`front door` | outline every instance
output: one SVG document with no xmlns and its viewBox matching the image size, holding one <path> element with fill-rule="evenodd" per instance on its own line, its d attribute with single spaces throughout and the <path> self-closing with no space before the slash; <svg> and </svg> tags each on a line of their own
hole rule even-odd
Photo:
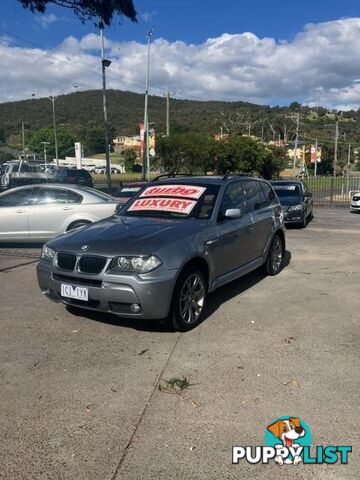
<svg viewBox="0 0 360 480">
<path fill-rule="evenodd" d="M 242 186 L 240 181 L 229 184 L 224 193 L 219 212 L 217 227 L 218 233 L 218 237 L 216 245 L 216 276 L 219 277 L 239 268 L 252 260 L 251 255 L 251 247 L 253 232 L 253 221 L 250 214 L 245 213 L 238 219 L 231 219 L 224 216 L 226 209 L 239 208 L 243 211 L 244 205 L 244 199 Z"/>
<path fill-rule="evenodd" d="M 15 191 L 10 190 L 0 197 L 0 241 L 4 242 L 9 241 L 9 242 L 24 241 L 28 240 L 28 222 L 29 208 L 31 208 L 33 193 L 33 187 L 29 188 L 22 188 Z"/>
</svg>

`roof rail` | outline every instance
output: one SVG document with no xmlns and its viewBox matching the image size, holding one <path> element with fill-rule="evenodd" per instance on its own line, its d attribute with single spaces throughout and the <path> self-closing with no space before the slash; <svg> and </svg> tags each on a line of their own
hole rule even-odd
<svg viewBox="0 0 360 480">
<path fill-rule="evenodd" d="M 252 172 L 229 172 L 223 176 L 223 180 L 227 180 L 230 177 L 238 176 L 239 177 L 250 177 L 263 178 L 256 173 Z"/>
<path fill-rule="evenodd" d="M 187 177 L 185 176 L 191 177 L 196 175 L 184 173 L 179 173 L 171 172 L 169 173 L 160 175 L 154 178 L 152 181 L 157 181 L 163 178 L 174 178 L 178 176 L 181 177 Z"/>
</svg>

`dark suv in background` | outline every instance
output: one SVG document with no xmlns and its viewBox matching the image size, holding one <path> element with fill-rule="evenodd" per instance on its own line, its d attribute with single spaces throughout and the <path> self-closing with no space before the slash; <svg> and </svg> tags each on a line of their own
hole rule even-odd
<svg viewBox="0 0 360 480">
<path fill-rule="evenodd" d="M 217 176 L 167 178 L 150 184 L 139 191 L 116 215 L 52 240 L 43 247 L 41 258 L 37 269 L 40 288 L 48 298 L 74 307 L 113 313 L 123 317 L 154 319 L 168 319 L 175 330 L 190 330 L 203 320 L 208 293 L 263 265 L 268 274 L 275 275 L 282 270 L 285 248 L 285 239 L 282 208 L 271 186 L 267 181 L 256 178 L 227 175 Z"/>
<path fill-rule="evenodd" d="M 309 220 L 313 219 L 313 201 L 312 194 L 309 190 L 305 182 L 298 180 L 281 180 L 277 181 L 272 181 L 272 185 L 279 199 L 284 211 L 284 218 L 285 224 L 293 224 L 305 228 Z"/>
<path fill-rule="evenodd" d="M 91 174 L 87 170 L 83 169 L 59 168 L 57 171 L 53 180 L 55 183 L 74 184 L 85 186 L 93 188 L 93 182 Z"/>
</svg>

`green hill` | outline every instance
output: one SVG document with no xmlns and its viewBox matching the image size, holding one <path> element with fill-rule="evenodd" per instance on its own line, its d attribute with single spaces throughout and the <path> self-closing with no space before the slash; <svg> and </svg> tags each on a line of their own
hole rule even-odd
<svg viewBox="0 0 360 480">
<path fill-rule="evenodd" d="M 312 109 L 294 102 L 288 107 L 270 107 L 241 102 L 199 101 L 170 99 L 171 133 L 191 131 L 212 134 L 219 133 L 221 125 L 224 132 L 238 133 L 243 134 L 248 132 L 247 122 L 251 123 L 251 133 L 259 136 L 263 134 L 265 140 L 284 138 L 289 141 L 294 140 L 295 123 L 285 116 L 299 112 L 301 116 L 300 137 L 308 144 L 318 138 L 321 144 L 333 145 L 334 129 L 326 125 L 334 123 L 334 115 L 327 114 L 325 109 L 321 108 Z M 21 121 L 25 124 L 27 135 L 41 127 L 52 127 L 52 113 L 50 100 L 46 98 L 0 103 L 0 129 L 5 137 L 5 143 L 10 144 L 21 143 Z M 98 127 L 102 127 L 102 94 L 100 90 L 90 90 L 59 96 L 56 100 L 56 111 L 57 125 L 68 129 L 81 139 L 84 129 Z M 108 111 L 109 123 L 113 133 L 130 135 L 137 133 L 138 124 L 142 121 L 144 108 L 144 95 L 130 92 L 108 90 Z M 341 118 L 339 144 L 351 144 L 358 146 L 360 142 L 360 112 L 351 111 L 343 114 Z M 149 122 L 155 122 L 156 133 L 165 132 L 165 119 L 166 103 L 165 98 L 157 96 L 149 96 Z"/>
</svg>

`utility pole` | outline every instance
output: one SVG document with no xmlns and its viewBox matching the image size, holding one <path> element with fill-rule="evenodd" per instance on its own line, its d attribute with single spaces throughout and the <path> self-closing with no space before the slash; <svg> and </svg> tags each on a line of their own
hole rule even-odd
<svg viewBox="0 0 360 480">
<path fill-rule="evenodd" d="M 336 177 L 337 158 L 338 148 L 338 144 L 339 128 L 339 124 L 338 115 L 336 116 L 335 135 L 335 143 L 334 152 L 333 171 L 333 176 Z"/>
<path fill-rule="evenodd" d="M 299 134 L 300 114 L 298 113 L 294 116 L 289 116 L 284 118 L 289 118 L 296 122 L 295 142 L 294 149 L 293 168 L 293 174 L 295 178 L 296 165 L 297 155 L 298 144 Z"/>
<path fill-rule="evenodd" d="M 167 91 L 167 93 L 163 95 L 166 99 L 166 136 L 168 137 L 170 134 L 170 101 L 171 95 L 173 95 L 176 93 L 174 92 Z"/>
<path fill-rule="evenodd" d="M 261 136 L 263 142 L 264 140 L 264 125 L 262 125 L 262 129 L 261 133 L 262 131 Z"/>
<path fill-rule="evenodd" d="M 57 168 L 59 168 L 58 147 L 57 135 L 56 122 L 55 105 L 55 101 L 56 97 L 55 96 L 51 96 L 49 97 L 48 97 L 52 103 L 53 124 L 54 132 L 55 153 L 55 157 L 56 163 Z"/>
<path fill-rule="evenodd" d="M 107 175 L 109 192 L 111 193 L 111 166 L 110 162 L 109 141 L 108 121 L 107 112 L 106 84 L 106 68 L 110 66 L 111 61 L 105 58 L 104 51 L 104 34 L 103 32 L 104 28 L 104 24 L 101 18 L 99 23 L 101 42 L 101 53 L 102 75 L 102 82 L 103 104 L 104 132 L 105 151 L 106 169 L 106 173 Z"/>
<path fill-rule="evenodd" d="M 43 144 L 44 152 L 44 161 L 45 167 L 46 179 L 47 181 L 47 150 L 46 146 L 50 144 L 50 142 L 43 141 L 45 142 L 40 142 Z"/>
<path fill-rule="evenodd" d="M 22 122 L 22 139 L 23 155 L 23 159 L 25 159 L 25 133 L 24 122 Z"/>
<path fill-rule="evenodd" d="M 318 140 L 316 137 L 315 144 L 315 157 L 314 172 L 314 176 L 316 179 L 317 173 L 317 162 L 318 146 Z"/>
<path fill-rule="evenodd" d="M 348 151 L 347 168 L 347 194 L 349 194 L 350 173 L 351 155 L 351 143 L 349 143 L 348 147 Z"/>
<path fill-rule="evenodd" d="M 153 32 L 153 28 L 151 28 L 146 37 L 147 39 L 147 60 L 146 79 L 145 94 L 144 117 L 144 150 L 143 155 L 142 178 L 143 182 L 147 176 L 148 182 L 150 179 L 150 160 L 148 144 L 149 146 L 149 133 L 148 110 L 148 99 L 149 83 L 150 61 L 150 49 L 151 37 Z"/>
</svg>

